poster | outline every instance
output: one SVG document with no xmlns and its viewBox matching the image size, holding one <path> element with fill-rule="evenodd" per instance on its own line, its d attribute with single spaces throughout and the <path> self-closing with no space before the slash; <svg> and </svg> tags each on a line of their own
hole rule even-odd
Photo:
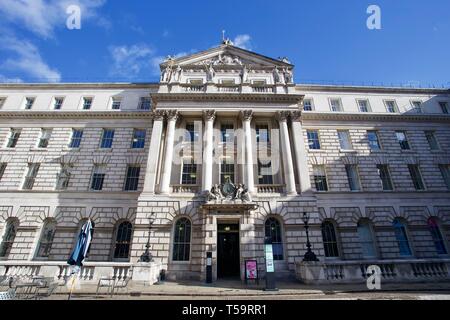
<svg viewBox="0 0 450 320">
<path fill-rule="evenodd" d="M 266 244 L 265 247 L 265 252 L 266 268 L 266 272 L 274 272 L 274 266 L 273 253 L 272 244 Z"/>
<path fill-rule="evenodd" d="M 246 260 L 246 279 L 250 280 L 254 280 L 257 279 L 257 261 L 255 260 Z"/>
</svg>

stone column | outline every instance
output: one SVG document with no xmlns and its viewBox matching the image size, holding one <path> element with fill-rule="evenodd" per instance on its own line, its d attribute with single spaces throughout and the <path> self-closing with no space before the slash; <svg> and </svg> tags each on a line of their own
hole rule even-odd
<svg viewBox="0 0 450 320">
<path fill-rule="evenodd" d="M 163 127 L 164 115 L 164 111 L 158 110 L 154 112 L 153 120 L 153 124 L 147 164 L 144 183 L 143 189 L 143 193 L 149 193 L 154 194 L 157 174 L 157 170 L 159 161 L 160 153 L 161 140 Z"/>
<path fill-rule="evenodd" d="M 301 193 L 311 191 L 311 184 L 305 143 L 303 135 L 301 120 L 301 111 L 295 111 L 292 115 L 292 124 L 293 140 L 294 148 L 296 159 L 296 163 L 298 176 L 298 180 L 300 184 Z"/>
<path fill-rule="evenodd" d="M 175 131 L 176 122 L 178 117 L 178 112 L 175 110 L 170 110 L 166 112 L 168 122 L 167 125 L 167 130 L 165 146 L 165 157 L 164 159 L 162 175 L 160 187 L 160 193 L 164 194 L 168 194 L 170 191 L 170 183 L 173 158 L 174 141 Z"/>
<path fill-rule="evenodd" d="M 214 110 L 207 110 L 203 112 L 205 124 L 204 143 L 203 155 L 203 159 L 202 186 L 202 191 L 211 190 L 212 186 L 212 181 L 213 159 L 213 126 L 216 114 Z"/>
<path fill-rule="evenodd" d="M 245 184 L 247 188 L 250 193 L 255 193 L 254 179 L 253 166 L 254 165 L 253 160 L 252 136 L 251 125 L 251 120 L 254 112 L 250 110 L 246 110 L 241 112 L 242 119 L 243 123 L 243 127 L 245 136 L 245 151 L 246 157 L 245 161 L 246 175 L 246 179 Z"/>
<path fill-rule="evenodd" d="M 278 117 L 280 128 L 281 149 L 282 155 L 284 174 L 284 178 L 286 186 L 286 190 L 287 194 L 291 195 L 296 194 L 295 176 L 294 171 L 291 149 L 288 129 L 287 120 L 289 116 L 289 111 L 282 111 L 278 113 Z"/>
</svg>

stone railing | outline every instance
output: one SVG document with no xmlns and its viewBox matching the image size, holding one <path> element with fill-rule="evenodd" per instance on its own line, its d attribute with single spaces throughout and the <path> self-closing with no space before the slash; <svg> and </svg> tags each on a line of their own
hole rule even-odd
<svg viewBox="0 0 450 320">
<path fill-rule="evenodd" d="M 196 93 L 201 92 L 205 92 L 206 90 L 206 85 L 202 84 L 180 84 L 181 87 L 183 92 L 192 92 Z"/>
<path fill-rule="evenodd" d="M 269 185 L 259 184 L 260 185 L 256 185 L 257 193 L 266 194 L 274 193 L 276 194 L 280 194 L 284 192 L 284 189 L 285 185 L 281 184 L 273 184 Z"/>
<path fill-rule="evenodd" d="M 273 93 L 274 91 L 274 86 L 272 85 L 252 85 L 252 92 L 255 93 Z"/>
<path fill-rule="evenodd" d="M 219 92 L 226 93 L 238 93 L 242 90 L 240 90 L 240 85 L 232 85 L 220 84 L 216 84 L 218 93 Z"/>
<path fill-rule="evenodd" d="M 186 185 L 181 184 L 177 185 L 171 185 L 172 191 L 172 193 L 198 193 L 200 189 L 199 185 Z"/>
</svg>

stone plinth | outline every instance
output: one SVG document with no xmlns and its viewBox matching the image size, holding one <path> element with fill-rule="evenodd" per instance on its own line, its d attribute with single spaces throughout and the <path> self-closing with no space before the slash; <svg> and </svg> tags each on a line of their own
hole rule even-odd
<svg viewBox="0 0 450 320">
<path fill-rule="evenodd" d="M 323 263 L 319 262 L 307 262 L 303 261 L 301 262 L 297 262 L 295 272 L 296 270 L 296 278 L 300 281 L 306 284 L 313 284 L 322 283 L 326 280 L 325 275 L 325 267 Z"/>
<path fill-rule="evenodd" d="M 133 266 L 133 270 L 132 281 L 140 283 L 147 285 L 152 285 L 157 282 L 158 282 L 161 269 L 161 264 L 156 262 L 138 262 Z"/>
</svg>

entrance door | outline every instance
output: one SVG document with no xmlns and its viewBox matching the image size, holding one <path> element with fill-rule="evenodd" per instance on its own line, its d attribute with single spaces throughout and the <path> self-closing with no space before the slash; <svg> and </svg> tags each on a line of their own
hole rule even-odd
<svg viewBox="0 0 450 320">
<path fill-rule="evenodd" d="M 217 259 L 217 274 L 218 278 L 240 278 L 240 262 L 239 239 L 239 224 L 219 224 L 218 227 Z"/>
</svg>

